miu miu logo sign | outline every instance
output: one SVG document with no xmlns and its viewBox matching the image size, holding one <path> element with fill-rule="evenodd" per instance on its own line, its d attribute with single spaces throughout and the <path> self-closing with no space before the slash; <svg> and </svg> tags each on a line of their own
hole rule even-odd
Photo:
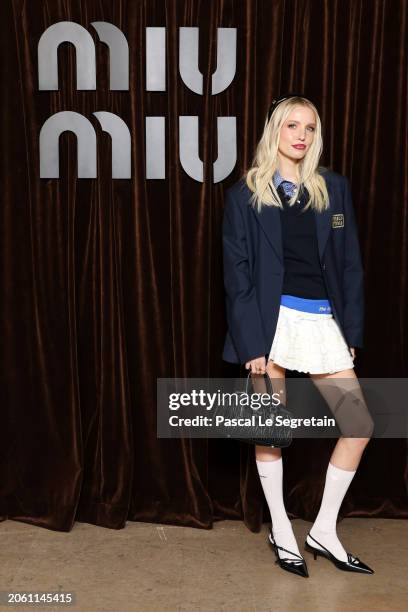
<svg viewBox="0 0 408 612">
<path fill-rule="evenodd" d="M 58 46 L 64 42 L 69 42 L 75 47 L 76 59 L 76 86 L 78 90 L 93 90 L 97 89 L 94 39 L 84 27 L 72 21 L 61 21 L 50 26 L 41 36 L 38 46 L 38 82 L 40 91 L 54 91 L 59 89 L 58 64 Z M 78 112 L 68 110 L 55 113 L 46 120 L 41 129 L 39 138 L 40 178 L 59 178 L 59 136 L 66 131 L 74 132 L 77 139 L 78 178 L 97 178 L 97 139 L 95 130 L 89 119 Z M 90 24 L 96 32 L 99 41 L 107 45 L 109 53 L 109 83 L 111 91 L 129 91 L 129 48 L 127 40 L 122 31 L 111 23 L 98 21 Z M 112 179 L 131 179 L 131 134 L 125 122 L 116 114 L 102 110 L 92 114 L 112 140 Z M 166 92 L 166 27 L 146 27 L 146 91 Z M 203 95 L 203 76 L 198 67 L 199 28 L 182 26 L 179 30 L 179 72 L 184 85 L 196 94 Z M 236 52 L 237 28 L 217 28 L 217 69 L 211 76 L 211 94 L 216 95 L 224 91 L 233 81 L 236 71 Z M 197 116 L 179 116 L 178 126 L 180 163 L 185 172 L 196 181 L 203 182 L 204 170 L 199 154 L 199 122 Z M 165 116 L 145 116 L 145 143 L 146 179 L 165 179 Z M 237 155 L 236 134 L 236 117 L 232 116 L 217 117 L 218 158 L 213 164 L 213 182 L 217 183 L 225 179 L 235 167 Z"/>
</svg>

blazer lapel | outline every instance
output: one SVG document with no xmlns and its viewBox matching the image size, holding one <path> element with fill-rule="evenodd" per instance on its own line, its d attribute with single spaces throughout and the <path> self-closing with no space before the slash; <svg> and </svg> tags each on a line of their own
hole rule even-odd
<svg viewBox="0 0 408 612">
<path fill-rule="evenodd" d="M 258 222 L 261 226 L 269 242 L 283 265 L 283 260 L 282 239 L 281 228 L 280 209 L 275 206 L 262 206 L 261 212 L 259 213 L 251 207 Z"/>
<path fill-rule="evenodd" d="M 332 210 L 331 202 L 334 196 L 328 183 L 326 182 L 327 187 L 329 195 L 329 207 L 324 211 L 320 213 L 315 210 L 314 212 L 315 216 L 317 237 L 319 254 L 320 259 L 322 262 L 323 258 L 324 252 L 331 228 Z"/>
</svg>

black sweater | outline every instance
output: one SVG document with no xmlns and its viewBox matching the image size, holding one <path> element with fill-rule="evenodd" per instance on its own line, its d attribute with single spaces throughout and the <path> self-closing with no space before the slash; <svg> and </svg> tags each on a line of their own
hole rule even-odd
<svg viewBox="0 0 408 612">
<path fill-rule="evenodd" d="M 293 206 L 288 205 L 288 198 L 280 185 L 278 190 L 284 209 L 280 210 L 281 218 L 283 254 L 285 270 L 282 293 L 304 298 L 315 299 L 328 299 L 327 293 L 324 282 L 319 258 L 314 211 L 311 207 L 307 211 L 302 212 L 308 197 L 306 190 L 300 197 L 300 204 L 297 200 Z"/>
</svg>

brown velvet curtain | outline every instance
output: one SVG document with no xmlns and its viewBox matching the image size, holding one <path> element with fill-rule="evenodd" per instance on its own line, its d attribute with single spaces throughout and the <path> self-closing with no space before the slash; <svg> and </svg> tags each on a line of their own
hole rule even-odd
<svg viewBox="0 0 408 612">
<path fill-rule="evenodd" d="M 366 377 L 407 377 L 408 247 L 407 44 L 408 5 L 405 0 L 247 0 L 215 1 L 3 0 L 0 7 L 1 89 L 1 364 L 3 397 L 0 430 L 0 516 L 59 530 L 70 530 L 75 520 L 122 529 L 127 519 L 210 528 L 214 520 L 241 517 L 252 531 L 260 530 L 264 502 L 251 446 L 224 440 L 163 440 L 156 437 L 156 377 L 236 376 L 237 368 L 222 362 L 221 353 L 226 328 L 221 260 L 221 228 L 224 192 L 250 163 L 272 97 L 289 89 L 303 90 L 319 107 L 324 128 L 324 164 L 350 177 L 366 271 L 366 348 L 357 354 L 357 374 Z M 130 92 L 109 92 L 106 46 L 97 44 L 97 91 L 76 91 L 75 51 L 65 43 L 59 50 L 60 91 L 38 92 L 37 45 L 43 30 L 59 20 L 73 20 L 89 30 L 91 21 L 109 21 L 124 31 L 130 46 Z M 41 125 L 52 113 L 73 109 L 89 118 L 95 110 L 108 110 L 122 117 L 132 133 L 132 180 L 110 179 L 110 138 L 98 128 L 98 180 L 76 179 L 76 138 L 67 132 L 61 137 L 60 180 L 40 180 L 38 140 Z M 407 517 L 407 440 L 371 440 L 343 506 L 342 516 Z M 333 440 L 296 440 L 284 454 L 286 508 L 292 516 L 312 520 L 317 511 Z M 200 119 L 200 154 L 207 170 L 217 157 L 216 117 L 235 114 L 238 125 L 238 161 L 231 177 L 215 186 L 208 172 L 202 184 L 187 177 L 178 160 L 178 116 L 195 115 Z M 238 27 L 237 74 L 229 89 L 211 97 L 209 76 L 216 70 L 216 27 Z M 184 86 L 178 73 L 178 27 L 200 26 L 199 66 L 204 75 L 204 96 L 195 95 Z M 145 27 L 167 27 L 167 92 L 145 92 Z M 144 121 L 150 115 L 166 116 L 167 180 L 145 180 Z"/>
</svg>

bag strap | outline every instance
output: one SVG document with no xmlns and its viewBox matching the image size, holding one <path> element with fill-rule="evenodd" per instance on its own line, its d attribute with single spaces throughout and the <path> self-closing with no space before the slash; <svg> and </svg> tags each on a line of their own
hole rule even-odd
<svg viewBox="0 0 408 612">
<path fill-rule="evenodd" d="M 272 398 L 273 393 L 273 389 L 272 382 L 267 372 L 266 372 L 262 375 L 267 382 L 267 384 L 268 390 L 266 391 Z M 249 380 L 253 372 L 249 371 L 246 382 L 245 392 L 247 396 L 248 394 L 248 390 Z"/>
</svg>

